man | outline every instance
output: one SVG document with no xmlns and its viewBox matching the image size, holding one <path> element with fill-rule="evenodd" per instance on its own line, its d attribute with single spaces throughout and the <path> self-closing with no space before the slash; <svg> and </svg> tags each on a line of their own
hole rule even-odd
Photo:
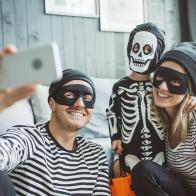
<svg viewBox="0 0 196 196">
<path fill-rule="evenodd" d="M 0 169 L 4 172 L 8 173 L 14 186 L 17 195 L 64 195 L 100 195 L 110 195 L 108 175 L 108 165 L 106 156 L 103 150 L 99 145 L 86 141 L 83 137 L 77 136 L 79 129 L 85 126 L 91 117 L 95 100 L 95 89 L 92 80 L 85 74 L 76 70 L 68 69 L 63 72 L 63 78 L 59 81 L 52 83 L 49 89 L 49 94 L 48 101 L 52 112 L 50 121 L 44 124 L 40 124 L 33 126 L 16 126 L 8 130 L 0 139 Z"/>
</svg>

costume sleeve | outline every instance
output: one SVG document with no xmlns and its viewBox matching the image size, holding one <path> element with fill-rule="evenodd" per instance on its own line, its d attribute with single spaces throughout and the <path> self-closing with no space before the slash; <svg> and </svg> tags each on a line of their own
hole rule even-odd
<svg viewBox="0 0 196 196">
<path fill-rule="evenodd" d="M 27 135 L 18 128 L 14 128 L 7 130 L 7 132 L 0 137 L 0 170 L 3 171 L 8 172 L 8 173 L 13 170 L 16 166 L 20 165 L 23 161 L 27 159 L 28 154 Z"/>
<path fill-rule="evenodd" d="M 109 170 L 107 158 L 103 149 L 100 146 L 100 152 L 98 161 L 99 161 L 98 175 L 95 187 L 93 191 L 93 195 L 102 196 L 109 196 L 111 195 L 109 185 Z"/>
<path fill-rule="evenodd" d="M 120 118 L 119 114 L 120 110 L 119 105 L 120 104 L 117 91 L 117 87 L 116 83 L 113 87 L 112 96 L 111 94 L 109 102 L 109 106 L 106 110 L 106 114 L 108 122 L 109 129 L 110 133 L 111 141 L 116 140 L 121 138 L 120 123 Z"/>
</svg>

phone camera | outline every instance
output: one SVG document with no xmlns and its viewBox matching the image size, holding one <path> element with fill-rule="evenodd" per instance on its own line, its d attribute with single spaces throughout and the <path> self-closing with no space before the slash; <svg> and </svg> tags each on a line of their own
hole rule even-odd
<svg viewBox="0 0 196 196">
<path fill-rule="evenodd" d="M 39 69 L 42 67 L 42 61 L 39 59 L 35 59 L 32 64 L 34 69 L 38 70 Z"/>
</svg>

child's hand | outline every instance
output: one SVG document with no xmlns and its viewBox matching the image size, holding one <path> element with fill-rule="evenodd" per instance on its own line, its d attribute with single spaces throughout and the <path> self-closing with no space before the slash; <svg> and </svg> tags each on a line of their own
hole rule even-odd
<svg viewBox="0 0 196 196">
<path fill-rule="evenodd" d="M 121 144 L 121 140 L 116 140 L 112 141 L 112 151 L 113 149 L 115 153 L 120 154 L 122 153 L 123 149 Z"/>
<path fill-rule="evenodd" d="M 187 103 L 186 102 L 185 111 L 188 112 L 195 111 L 196 109 L 196 97 L 194 96 L 190 96 L 190 97 Z"/>
</svg>

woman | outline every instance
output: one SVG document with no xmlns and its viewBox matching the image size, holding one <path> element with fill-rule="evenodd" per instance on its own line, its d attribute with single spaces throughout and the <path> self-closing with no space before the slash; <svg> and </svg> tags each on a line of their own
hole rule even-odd
<svg viewBox="0 0 196 196">
<path fill-rule="evenodd" d="M 157 196 L 191 196 L 196 195 L 196 112 L 186 112 L 185 108 L 190 96 L 196 94 L 196 43 L 191 42 L 183 43 L 178 45 L 164 54 L 158 63 L 158 67 L 155 73 L 153 83 L 153 109 L 152 113 L 156 115 L 160 118 L 160 122 L 166 129 L 166 146 L 167 168 L 164 168 L 151 161 L 141 161 L 134 167 L 132 172 L 133 178 L 133 183 L 132 187 L 138 196 L 144 195 Z"/>
</svg>

